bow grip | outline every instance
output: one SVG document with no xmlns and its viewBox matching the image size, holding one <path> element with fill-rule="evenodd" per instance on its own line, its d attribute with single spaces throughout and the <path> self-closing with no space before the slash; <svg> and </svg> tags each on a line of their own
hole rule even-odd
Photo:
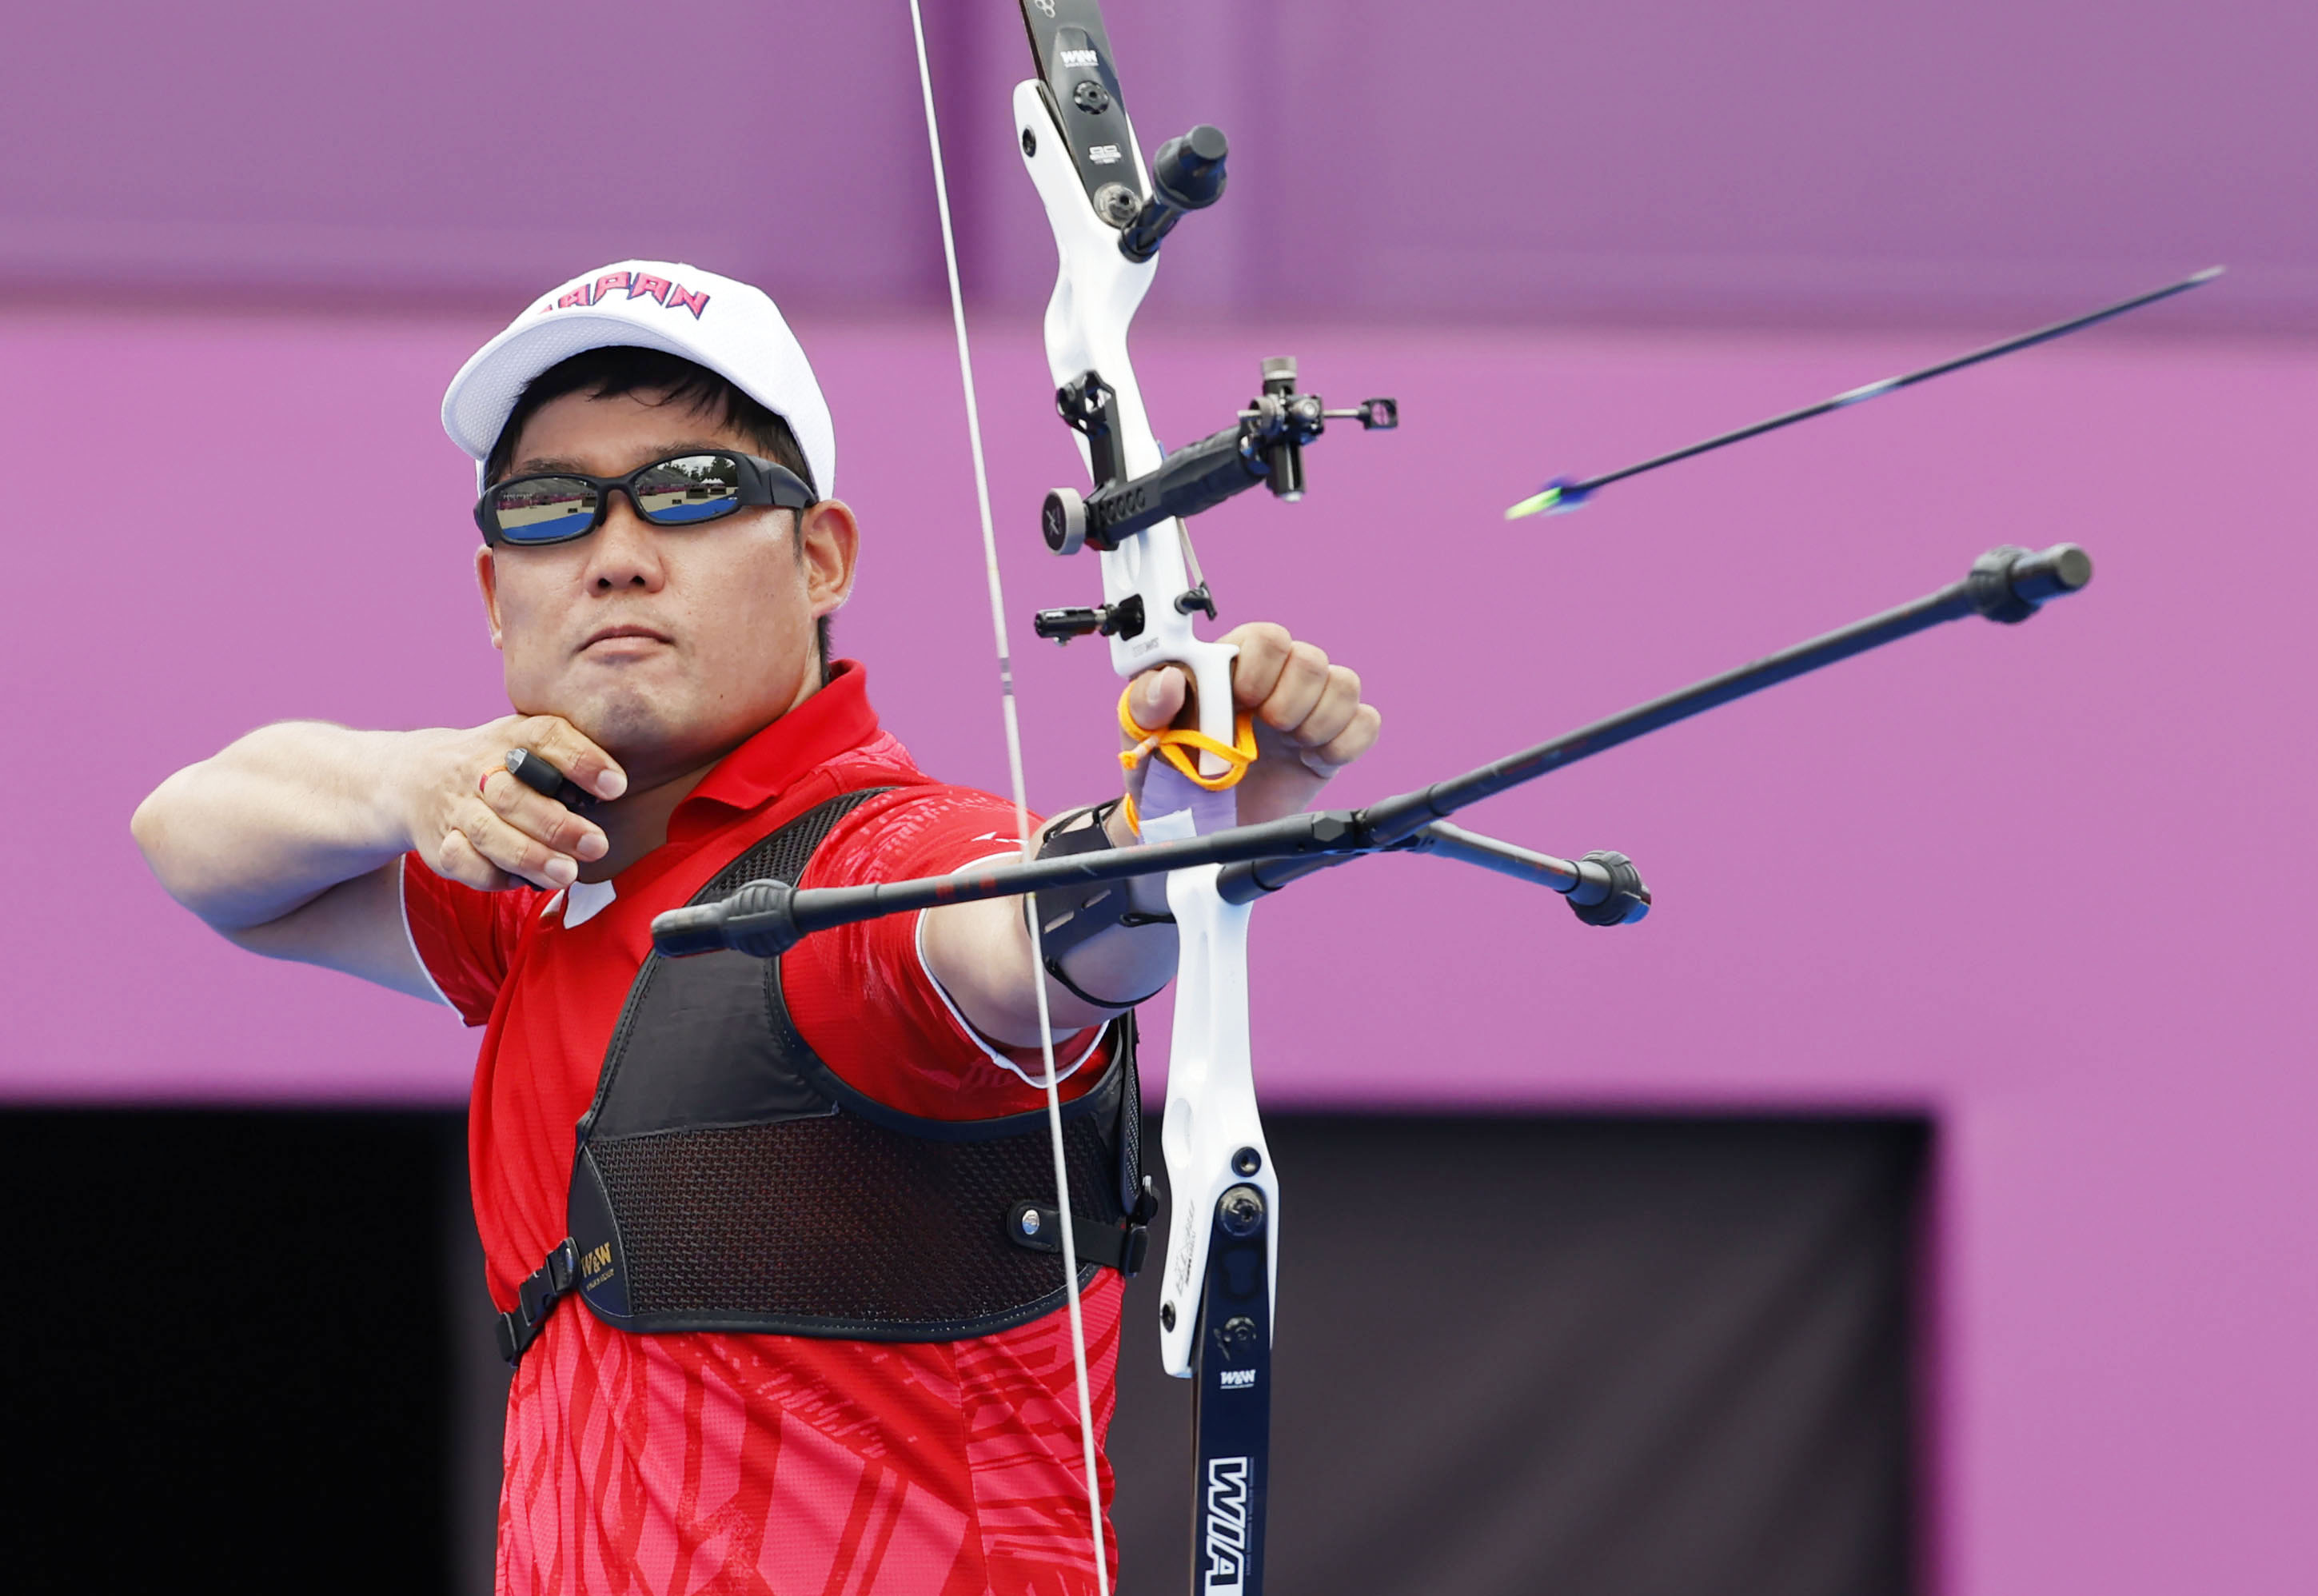
<svg viewBox="0 0 2318 1596">
<path fill-rule="evenodd" d="M 1237 713 L 1232 682 L 1238 647 L 1187 637 L 1187 644 L 1172 651 L 1172 659 L 1154 663 L 1174 663 L 1190 677 L 1191 706 L 1196 714 L 1196 729 L 1203 735 L 1228 747 L 1237 736 Z M 1211 776 L 1223 775 L 1227 766 L 1214 756 L 1202 753 L 1199 758 L 1201 774 Z M 1183 625 L 1189 633 L 1188 617 Z"/>
</svg>

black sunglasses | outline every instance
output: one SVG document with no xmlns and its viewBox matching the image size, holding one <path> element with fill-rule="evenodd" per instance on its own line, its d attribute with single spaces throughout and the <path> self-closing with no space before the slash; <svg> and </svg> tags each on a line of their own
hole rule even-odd
<svg viewBox="0 0 2318 1596">
<path fill-rule="evenodd" d="M 599 478 L 571 472 L 517 477 L 488 488 L 478 501 L 473 516 L 488 542 L 535 546 L 571 541 L 589 534 L 603 525 L 614 489 L 625 493 L 641 519 L 658 526 L 681 526 L 715 520 L 745 507 L 770 506 L 802 510 L 819 501 L 799 476 L 774 462 L 740 453 L 708 452 L 677 454 L 642 466 L 621 478 Z"/>
</svg>

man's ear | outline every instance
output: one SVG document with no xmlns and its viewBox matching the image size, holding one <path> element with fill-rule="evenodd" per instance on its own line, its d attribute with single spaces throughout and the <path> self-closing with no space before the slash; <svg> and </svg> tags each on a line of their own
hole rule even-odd
<svg viewBox="0 0 2318 1596">
<path fill-rule="evenodd" d="M 491 645 L 496 650 L 502 650 L 502 626 L 496 588 L 496 571 L 493 550 L 486 543 L 478 547 L 474 555 L 476 578 L 485 605 Z"/>
<path fill-rule="evenodd" d="M 817 620 L 842 607 L 851 593 L 857 569 L 859 533 L 858 522 L 850 507 L 841 501 L 825 498 L 798 514 L 798 554 L 804 569 L 812 613 Z"/>
</svg>

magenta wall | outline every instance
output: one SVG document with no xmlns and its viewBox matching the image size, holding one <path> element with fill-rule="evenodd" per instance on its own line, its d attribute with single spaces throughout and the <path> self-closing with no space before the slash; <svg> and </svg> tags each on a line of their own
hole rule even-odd
<svg viewBox="0 0 2318 1596">
<path fill-rule="evenodd" d="M 1354 801 L 1463 765 L 1945 582 L 1994 542 L 2081 539 L 2101 564 L 2091 591 L 2017 631 L 1959 624 L 1602 758 L 1478 812 L 1475 824 L 1560 852 L 1613 845 L 1638 856 L 1659 897 L 1643 927 L 1590 933 L 1534 891 L 1429 860 L 1352 866 L 1264 907 L 1256 933 L 1257 1043 L 1272 1102 L 1924 1108 L 1940 1124 L 1938 1548 L 1948 1592 L 2300 1592 L 2318 1560 L 2307 1492 L 2318 1471 L 2318 1187 L 2307 907 L 2314 891 L 2309 427 L 2318 414 L 2318 352 L 2102 334 L 1633 486 L 1574 518 L 1508 529 L 1497 508 L 1551 469 L 1596 466 L 1938 354 L 1945 338 L 1409 334 L 1335 327 L 1211 337 L 1154 331 L 1143 371 L 1162 427 L 1190 436 L 1242 397 L 1257 352 L 1293 348 L 1324 392 L 1397 391 L 1410 420 L 1400 436 L 1326 440 L 1306 504 L 1236 503 L 1200 528 L 1227 619 L 1280 615 L 1361 668 L 1388 718 L 1386 746 L 1343 791 Z M 0 713 L 16 777 L 7 796 L 4 1090 L 20 1098 L 458 1099 L 472 1041 L 442 1011 L 236 954 L 166 904 L 128 844 L 126 813 L 158 776 L 265 718 L 308 713 L 389 727 L 489 717 L 497 678 L 466 583 L 468 473 L 431 419 L 443 377 L 488 327 L 477 322 L 68 314 L 0 317 L 1 423 L 12 448 L 21 684 Z M 840 630 L 894 725 L 937 770 L 988 784 L 1002 771 L 967 475 L 942 327 L 809 321 L 869 537 L 863 589 Z M 1014 611 L 1082 597 L 1092 573 L 1031 553 L 1037 492 L 1074 471 L 1026 327 L 985 325 L 981 358 Z M 1110 686 L 1097 657 L 1038 648 L 1023 663 L 1034 799 L 1051 807 L 1102 790 Z M 244 507 L 234 484 L 274 475 L 347 485 L 326 520 L 288 497 Z M 125 496 L 95 471 L 124 432 L 150 473 Z"/>
<path fill-rule="evenodd" d="M 1442 318 L 1486 315 L 1880 322 L 1900 314 L 2022 315 L 2226 259 L 2236 287 L 2183 313 L 2219 326 L 2318 327 L 2318 134 L 2309 112 L 2318 12 L 2294 0 L 1951 0 L 1934 7 L 1796 0 L 1771 8 L 1687 0 L 1544 5 L 1495 0 L 1449 10 L 1364 0 L 1176 0 L 1109 8 L 1145 143 L 1208 119 L 1234 139 L 1233 196 L 1163 275 L 1163 304 Z M 83 0 L 10 15 L 12 76 L 0 114 L 0 284 L 87 294 L 417 303 L 519 299 L 584 262 L 639 255 L 702 260 L 830 307 L 930 306 L 940 288 L 906 7 L 693 0 L 676 9 L 587 0 L 539 6 L 439 0 L 354 7 L 249 0 L 188 8 L 140 0 Z M 1045 235 L 1012 148 L 1005 94 L 1028 60 L 1013 0 L 928 6 L 972 288 L 982 300 L 1034 301 L 1052 277 Z"/>
</svg>

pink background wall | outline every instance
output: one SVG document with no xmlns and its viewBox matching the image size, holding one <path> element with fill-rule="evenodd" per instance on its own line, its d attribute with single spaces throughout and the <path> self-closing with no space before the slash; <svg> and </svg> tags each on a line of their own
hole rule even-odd
<svg viewBox="0 0 2318 1596">
<path fill-rule="evenodd" d="M 2309 101 L 2318 12 L 2294 0 L 1952 0 L 1933 8 L 1792 0 L 1774 7 L 1665 0 L 1585 4 L 1483 0 L 1451 10 L 1370 0 L 1148 0 L 1109 6 L 1129 103 L 1146 147 L 1205 119 L 1233 139 L 1232 195 L 1162 273 L 1157 305 L 1454 318 L 1478 315 L 1885 322 L 1894 314 L 2018 315 L 2222 259 L 2238 270 L 2233 294 L 2182 309 L 2192 325 L 2318 327 L 2318 174 Z M 415 303 L 522 298 L 585 262 L 639 256 L 694 260 L 783 283 L 786 296 L 870 309 L 938 298 L 941 281 L 906 7 L 691 0 L 679 8 L 562 0 L 552 7 L 443 0 L 355 7 L 255 0 L 184 8 L 139 0 L 79 0 L 10 17 L 16 74 L 0 110 L 0 282 L 85 294 Z M 1052 279 L 1047 235 L 1012 148 L 1007 95 L 1029 58 L 1012 0 L 948 0 L 927 7 L 971 287 L 983 302 L 1035 303 Z"/>
<path fill-rule="evenodd" d="M 1445 773 L 1945 583 L 1996 542 L 2082 541 L 2100 567 L 2094 587 L 2018 630 L 1957 624 L 1616 752 L 1475 811 L 1473 825 L 1559 853 L 1615 846 L 1640 861 L 1659 906 L 1640 928 L 1589 932 L 1538 892 L 1430 860 L 1357 865 L 1262 907 L 1256 933 L 1257 1048 L 1274 1103 L 1923 1110 L 1938 1125 L 1934 1547 L 1942 1590 L 1978 1596 L 2306 1592 L 2318 1570 L 2318 1190 L 2312 953 L 2312 444 L 2318 382 L 2317 178 L 2307 85 L 2313 13 L 2287 4 L 1856 8 L 1421 8 L 1113 4 L 1146 142 L 1204 115 L 1233 134 L 1232 198 L 1181 233 L 1143 326 L 1142 375 L 1163 433 L 1180 441 L 1218 426 L 1267 353 L 1293 351 L 1332 399 L 1395 391 L 1409 419 L 1398 437 L 1330 437 L 1302 507 L 1240 501 L 1199 526 L 1227 621 L 1276 615 L 1359 667 L 1388 716 L 1385 746 L 1343 785 L 1354 802 Z M 1002 773 L 967 472 L 899 11 L 697 4 L 675 20 L 604 4 L 328 11 L 247 2 L 203 15 L 114 1 L 21 18 L 19 55 L 49 63 L 0 101 L 0 415 L 14 534 L 17 690 L 2 699 L 0 1093 L 18 1100 L 458 1101 L 473 1042 L 442 1011 L 233 953 L 165 901 L 127 841 L 128 811 L 161 775 L 268 718 L 314 714 L 381 727 L 484 720 L 502 704 L 467 574 L 469 471 L 432 421 L 448 372 L 528 291 L 575 268 L 640 249 L 762 276 L 793 311 L 828 385 L 869 542 L 862 592 L 839 629 L 890 722 L 934 770 L 988 785 Z M 1103 790 L 1111 685 L 1098 656 L 1030 646 L 1023 616 L 1091 590 L 1029 536 L 1038 492 L 1078 470 L 1050 411 L 1030 315 L 1051 270 L 1002 121 L 1020 46 L 1005 4 L 936 17 L 1038 802 L 1056 807 Z M 1579 517 L 1506 527 L 1497 511 L 1553 472 L 1603 468 L 2222 259 L 2228 280 L 2136 321 L 1614 490 Z M 682 113 L 585 88 L 672 38 L 688 52 Z"/>
<path fill-rule="evenodd" d="M 1263 907 L 1255 957 L 1259 1056 L 1273 1102 L 1924 1108 L 1941 1126 L 1939 1551 L 1952 1592 L 2299 1592 L 2318 1561 L 2309 1502 L 2318 1438 L 2318 1207 L 2307 910 L 2313 888 L 2308 442 L 2318 364 L 2307 349 L 2098 336 L 1628 488 L 1574 518 L 1506 528 L 1497 508 L 1551 469 L 1604 463 L 1936 354 L 1951 338 L 1412 334 L 1341 328 L 1149 336 L 1143 374 L 1163 427 L 1190 436 L 1242 396 L 1256 352 L 1294 348 L 1323 392 L 1397 391 L 1409 419 L 1400 436 L 1327 439 L 1302 507 L 1243 501 L 1200 529 L 1228 619 L 1281 615 L 1362 669 L 1389 720 L 1384 749 L 1343 785 L 1352 801 L 1445 772 L 1945 582 L 1994 542 L 2080 539 L 2100 563 L 2093 588 L 2017 631 L 1961 623 L 1609 756 L 1478 811 L 1474 824 L 1560 852 L 1618 846 L 1642 863 L 1659 908 L 1640 928 L 1588 932 L 1541 893 L 1431 860 L 1351 866 Z M 265 717 L 314 713 L 383 726 L 479 721 L 496 712 L 493 668 L 467 587 L 466 471 L 430 419 L 442 376 L 487 327 L 465 322 L 67 315 L 0 318 L 0 358 L 15 372 L 0 421 L 15 453 L 22 684 L 0 714 L 19 776 L 8 801 L 5 1089 L 13 1097 L 457 1100 L 472 1043 L 443 1011 L 233 953 L 166 903 L 129 847 L 124 817 L 150 783 Z M 892 723 L 933 768 L 988 784 L 1002 771 L 964 457 L 939 326 L 807 324 L 852 461 L 845 488 L 870 529 L 867 575 L 840 631 Z M 982 354 L 1014 612 L 1082 596 L 1091 574 L 1036 553 L 1028 532 L 1038 490 L 1071 471 L 1027 328 L 990 326 Z M 1024 649 L 1033 795 L 1056 806 L 1103 790 L 1109 678 L 1092 655 Z M 149 475 L 124 497 L 91 440 L 117 414 Z M 252 504 L 233 496 L 252 477 L 314 485 Z"/>
</svg>

